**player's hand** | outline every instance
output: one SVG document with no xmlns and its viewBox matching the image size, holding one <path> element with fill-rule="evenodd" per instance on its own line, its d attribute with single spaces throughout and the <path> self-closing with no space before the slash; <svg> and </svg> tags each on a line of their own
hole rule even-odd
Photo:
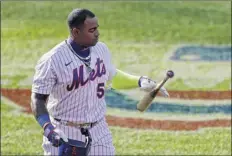
<svg viewBox="0 0 232 156">
<path fill-rule="evenodd" d="M 149 92 L 156 87 L 157 83 L 146 76 L 141 76 L 139 80 L 139 85 L 140 89 L 145 90 L 143 91 Z M 160 91 L 164 97 L 169 97 L 169 93 L 167 91 L 164 87 L 161 87 Z"/>
<path fill-rule="evenodd" d="M 49 124 L 45 126 L 44 131 L 44 136 L 46 136 L 50 142 L 51 142 L 53 146 L 57 147 L 61 145 L 62 143 L 67 142 L 68 142 L 68 138 L 67 137 L 64 133 L 64 132 L 59 129 L 55 128 L 50 122 Z"/>
</svg>

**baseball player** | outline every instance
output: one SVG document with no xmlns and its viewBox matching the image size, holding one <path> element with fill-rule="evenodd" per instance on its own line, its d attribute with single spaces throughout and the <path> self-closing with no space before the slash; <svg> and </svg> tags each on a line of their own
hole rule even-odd
<svg viewBox="0 0 232 156">
<path fill-rule="evenodd" d="M 156 86 L 155 82 L 145 76 L 136 76 L 128 74 L 115 68 L 111 61 L 111 55 L 107 46 L 103 43 L 98 41 L 99 38 L 98 23 L 97 17 L 90 11 L 86 9 L 74 9 L 68 16 L 67 22 L 70 33 L 69 37 L 57 45 L 39 59 L 35 68 L 35 74 L 33 79 L 31 99 L 31 107 L 35 118 L 44 131 L 43 136 L 43 143 L 44 155 L 115 155 L 115 149 L 112 142 L 112 136 L 105 118 L 106 104 L 104 97 L 106 88 L 111 87 L 115 89 L 126 89 L 140 87 L 142 90 L 149 91 Z M 169 96 L 165 88 L 161 88 L 161 92 L 165 97 Z"/>
</svg>

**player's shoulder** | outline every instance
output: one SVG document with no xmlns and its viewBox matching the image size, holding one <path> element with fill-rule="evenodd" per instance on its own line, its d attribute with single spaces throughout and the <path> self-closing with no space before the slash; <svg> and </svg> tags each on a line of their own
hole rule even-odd
<svg viewBox="0 0 232 156">
<path fill-rule="evenodd" d="M 45 53 L 39 58 L 38 63 L 41 63 L 46 62 L 51 60 L 55 57 L 56 57 L 57 54 L 65 48 L 65 42 L 63 41 L 57 44 L 51 49 Z"/>
<path fill-rule="evenodd" d="M 103 42 L 97 42 L 97 43 L 93 48 L 99 51 L 99 50 L 103 52 L 104 54 L 105 52 L 108 53 L 109 51 L 108 46 Z"/>
<path fill-rule="evenodd" d="M 101 41 L 97 42 L 98 43 L 94 46 L 108 47 L 107 46 L 104 42 L 99 42 Z"/>
<path fill-rule="evenodd" d="M 52 54 L 51 55 L 51 56 L 59 54 L 61 52 L 66 51 L 67 47 L 65 41 L 63 41 L 59 43 L 52 48 L 48 53 Z"/>
</svg>

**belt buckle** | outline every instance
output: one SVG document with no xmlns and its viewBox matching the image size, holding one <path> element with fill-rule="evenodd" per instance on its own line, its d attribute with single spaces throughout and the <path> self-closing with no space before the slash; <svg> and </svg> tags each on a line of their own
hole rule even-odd
<svg viewBox="0 0 232 156">
<path fill-rule="evenodd" d="M 91 128 L 91 123 L 82 123 L 84 124 L 80 124 L 80 128 L 85 128 L 86 129 Z"/>
<path fill-rule="evenodd" d="M 66 124 L 69 122 L 61 120 L 60 123 L 64 125 L 68 125 Z"/>
</svg>

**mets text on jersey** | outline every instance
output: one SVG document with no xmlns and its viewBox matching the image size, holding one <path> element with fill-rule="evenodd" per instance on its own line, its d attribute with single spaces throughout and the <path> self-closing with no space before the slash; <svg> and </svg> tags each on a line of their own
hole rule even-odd
<svg viewBox="0 0 232 156">
<path fill-rule="evenodd" d="M 70 91 L 74 89 L 78 89 L 80 87 L 78 86 L 83 86 L 89 81 L 94 81 L 97 77 L 101 77 L 101 76 L 106 74 L 106 71 L 105 66 L 102 59 L 101 61 L 100 58 L 97 58 L 97 61 L 95 65 L 96 67 L 96 69 L 92 69 L 91 73 L 90 73 L 89 77 L 87 77 L 84 81 L 84 65 L 81 65 L 78 70 L 78 68 L 73 69 L 73 80 L 71 85 L 67 85 L 67 90 Z"/>
</svg>

